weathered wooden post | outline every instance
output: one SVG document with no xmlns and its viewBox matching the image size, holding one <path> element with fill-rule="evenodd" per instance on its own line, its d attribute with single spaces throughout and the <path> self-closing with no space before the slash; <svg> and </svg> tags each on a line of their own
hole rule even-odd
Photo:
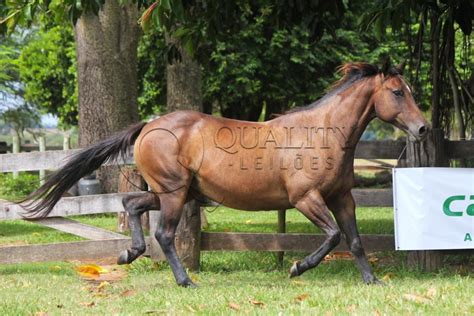
<svg viewBox="0 0 474 316">
<path fill-rule="evenodd" d="M 119 178 L 119 192 L 128 192 L 147 191 L 147 184 L 138 172 L 135 167 L 128 167 L 122 166 Z M 117 230 L 122 233 L 128 230 L 128 217 L 127 213 L 123 212 L 118 212 L 118 225 Z M 142 227 L 146 230 L 150 230 L 149 221 L 149 216 L 147 211 L 141 217 Z"/>
<path fill-rule="evenodd" d="M 280 209 L 282 210 L 278 210 L 278 233 L 286 233 L 286 210 L 284 209 Z M 284 256 L 284 252 L 282 251 L 278 252 L 277 253 L 277 258 L 279 265 L 282 265 L 283 263 Z"/>
<path fill-rule="evenodd" d="M 195 199 L 185 204 L 180 222 L 178 226 L 175 242 L 178 254 L 184 266 L 193 271 L 198 271 L 200 268 L 201 236 L 201 212 L 199 204 Z"/>
<path fill-rule="evenodd" d="M 20 145 L 21 141 L 19 136 L 17 132 L 12 130 L 12 153 L 15 154 L 20 153 Z M 13 178 L 18 178 L 19 172 L 13 172 Z"/>
<path fill-rule="evenodd" d="M 43 133 L 39 133 L 38 136 L 38 141 L 39 151 L 41 152 L 45 152 L 46 150 L 46 141 L 45 136 Z M 39 170 L 40 185 L 43 185 L 45 181 L 46 174 L 46 170 L 42 169 L 43 170 Z"/>
<path fill-rule="evenodd" d="M 444 144 L 444 135 L 442 130 L 438 129 L 433 129 L 428 135 L 427 139 L 418 143 L 411 140 L 407 137 L 406 167 L 442 167 L 449 166 L 449 161 L 446 156 Z M 441 267 L 443 259 L 443 255 L 442 251 L 430 250 L 425 251 L 409 251 L 407 257 L 407 264 L 412 267 L 418 267 L 425 271 L 436 271 Z"/>
</svg>

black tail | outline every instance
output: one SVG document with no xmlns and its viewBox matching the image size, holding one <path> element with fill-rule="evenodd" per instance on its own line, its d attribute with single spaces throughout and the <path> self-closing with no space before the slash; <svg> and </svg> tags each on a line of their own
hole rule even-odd
<svg viewBox="0 0 474 316">
<path fill-rule="evenodd" d="M 26 211 L 25 217 L 31 218 L 36 217 L 43 217 L 47 216 L 66 191 L 70 189 L 78 180 L 96 170 L 104 163 L 109 160 L 115 160 L 120 154 L 124 158 L 132 144 L 133 145 L 146 123 L 140 123 L 136 124 L 125 130 L 109 138 L 87 148 L 71 156 L 66 164 L 60 169 L 49 175 L 43 185 L 20 202 Z"/>
</svg>

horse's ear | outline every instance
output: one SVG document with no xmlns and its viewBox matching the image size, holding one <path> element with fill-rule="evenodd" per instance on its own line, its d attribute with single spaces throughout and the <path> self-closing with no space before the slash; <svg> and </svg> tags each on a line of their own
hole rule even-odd
<svg viewBox="0 0 474 316">
<path fill-rule="evenodd" d="M 405 62 L 401 62 L 403 63 L 398 64 L 395 68 L 397 72 L 399 75 L 403 75 L 404 69 L 406 65 Z"/>
<path fill-rule="evenodd" d="M 390 56 L 389 58 L 388 56 L 384 58 L 383 64 L 381 70 L 384 75 L 389 75 L 389 72 L 392 66 L 391 65 Z"/>
</svg>

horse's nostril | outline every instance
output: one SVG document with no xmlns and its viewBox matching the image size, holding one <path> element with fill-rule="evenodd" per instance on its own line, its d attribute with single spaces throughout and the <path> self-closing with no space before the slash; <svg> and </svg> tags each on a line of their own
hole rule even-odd
<svg viewBox="0 0 474 316">
<path fill-rule="evenodd" d="M 425 126 L 421 126 L 419 129 L 419 135 L 422 136 L 427 132 L 427 130 Z"/>
</svg>

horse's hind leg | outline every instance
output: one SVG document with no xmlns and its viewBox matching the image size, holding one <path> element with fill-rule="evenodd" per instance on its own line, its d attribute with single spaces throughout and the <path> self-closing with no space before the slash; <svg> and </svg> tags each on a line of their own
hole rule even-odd
<svg viewBox="0 0 474 316">
<path fill-rule="evenodd" d="M 174 192 L 160 195 L 161 206 L 161 214 L 159 226 L 155 232 L 155 236 L 161 247 L 170 265 L 178 285 L 186 287 L 195 287 L 195 284 L 191 280 L 185 271 L 179 259 L 175 246 L 175 233 L 181 217 L 186 197 L 186 190 L 179 190 Z"/>
<path fill-rule="evenodd" d="M 339 244 L 341 232 L 333 219 L 327 206 L 324 200 L 317 190 L 309 192 L 294 205 L 300 211 L 313 223 L 323 230 L 327 237 L 321 246 L 314 252 L 309 255 L 300 262 L 295 262 L 290 271 L 290 277 L 294 277 L 300 275 L 307 270 L 316 267 L 329 252 Z"/>
<path fill-rule="evenodd" d="M 374 275 L 365 254 L 356 225 L 355 208 L 355 203 L 352 195 L 349 191 L 347 194 L 340 198 L 333 201 L 330 206 L 339 225 L 345 234 L 348 246 L 355 258 L 363 279 L 365 283 L 369 284 L 374 283 L 382 283 Z"/>
<path fill-rule="evenodd" d="M 149 192 L 145 194 L 131 194 L 124 197 L 122 201 L 123 205 L 129 216 L 128 222 L 132 238 L 132 245 L 131 249 L 124 250 L 120 255 L 117 261 L 118 264 L 128 264 L 132 262 L 146 251 L 146 245 L 140 218 L 145 211 L 152 210 L 160 210 L 160 202 L 156 194 Z"/>
</svg>

